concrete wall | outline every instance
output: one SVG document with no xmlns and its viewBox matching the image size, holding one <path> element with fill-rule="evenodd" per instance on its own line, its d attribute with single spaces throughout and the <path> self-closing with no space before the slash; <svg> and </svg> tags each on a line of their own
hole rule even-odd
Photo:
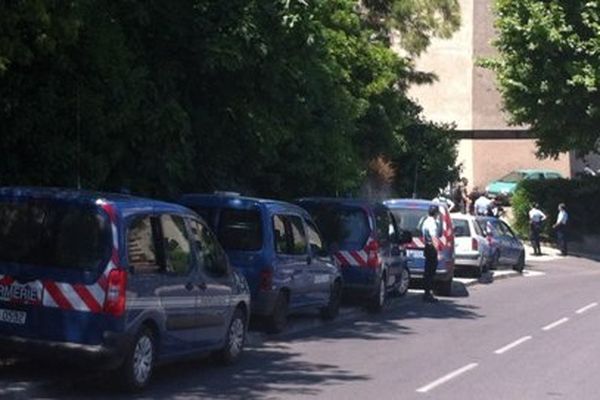
<svg viewBox="0 0 600 400">
<path fill-rule="evenodd" d="M 472 47 L 473 27 L 473 0 L 460 0 L 462 24 L 460 29 L 448 40 L 434 39 L 426 53 L 416 60 L 417 70 L 436 73 L 438 81 L 430 85 L 413 86 L 409 92 L 409 96 L 416 98 L 424 110 L 424 114 L 428 119 L 436 122 L 455 123 L 458 129 L 472 129 L 472 91 L 473 51 Z"/>
<path fill-rule="evenodd" d="M 423 106 L 425 118 L 437 122 L 454 123 L 458 131 L 473 133 L 473 138 L 460 140 L 457 163 L 462 165 L 462 175 L 468 179 L 471 187 L 475 185 L 481 187 L 513 170 L 521 168 L 543 168 L 554 169 L 569 177 L 572 167 L 582 168 L 580 164 L 575 165 L 570 154 L 564 154 L 557 160 L 538 160 L 535 156 L 536 147 L 533 139 L 509 139 L 504 133 L 517 129 L 526 131 L 527 127 L 509 127 L 507 115 L 502 111 L 502 101 L 492 72 L 476 66 L 478 58 L 496 55 L 492 42 L 495 35 L 493 8 L 493 0 L 460 0 L 462 24 L 460 30 L 447 40 L 434 39 L 427 51 L 415 63 L 419 70 L 435 73 L 439 79 L 432 85 L 418 86 L 412 87 L 409 94 Z M 478 139 L 477 134 L 483 131 L 498 132 L 497 138 Z"/>
<path fill-rule="evenodd" d="M 472 124 L 471 129 L 477 130 L 496 129 L 515 129 L 507 125 L 508 117 L 502 110 L 502 98 L 496 87 L 495 76 L 493 72 L 475 65 L 479 59 L 496 55 L 498 51 L 491 45 L 496 33 L 494 27 L 493 2 L 488 0 L 473 0 L 473 19 L 474 23 L 473 30 L 473 66 L 472 85 L 473 89 L 472 98 Z"/>
</svg>

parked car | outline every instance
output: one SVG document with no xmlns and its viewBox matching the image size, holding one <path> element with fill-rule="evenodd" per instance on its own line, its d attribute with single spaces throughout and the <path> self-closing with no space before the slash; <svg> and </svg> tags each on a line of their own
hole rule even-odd
<svg viewBox="0 0 600 400">
<path fill-rule="evenodd" d="M 519 272 L 523 270 L 525 265 L 525 251 L 522 242 L 506 222 L 500 219 L 492 217 L 477 217 L 477 222 L 480 228 L 486 235 L 491 248 L 492 258 L 491 267 L 506 266 L 510 266 Z"/>
<path fill-rule="evenodd" d="M 250 297 L 246 280 L 231 269 L 226 256 L 205 222 L 190 210 L 177 205 L 123 195 L 44 188 L 0 188 L 0 201 L 0 347 L 15 353 L 85 361 L 86 364 L 115 370 L 117 379 L 129 389 L 140 390 L 148 384 L 155 364 L 209 351 L 226 364 L 240 358 L 245 341 Z"/>
<path fill-rule="evenodd" d="M 342 280 L 339 270 L 325 250 L 319 231 L 309 214 L 303 209 L 295 205 L 279 201 L 244 197 L 231 193 L 212 194 L 190 194 L 182 196 L 180 203 L 193 209 L 209 221 L 235 268 L 245 276 L 249 284 L 252 297 L 252 314 L 266 319 L 267 330 L 274 333 L 285 330 L 288 314 L 305 308 L 319 308 L 324 318 L 334 319 L 338 313 L 342 290 Z"/>
<path fill-rule="evenodd" d="M 503 177 L 488 184 L 486 188 L 489 198 L 509 199 L 514 193 L 519 182 L 523 180 L 531 180 L 535 179 L 539 180 L 544 179 L 557 179 L 562 178 L 562 175 L 556 171 L 539 169 L 524 169 L 513 171 Z"/>
<path fill-rule="evenodd" d="M 477 217 L 466 214 L 451 214 L 455 241 L 455 266 L 457 270 L 468 272 L 476 277 L 480 277 L 482 273 L 486 272 L 492 265 L 493 259 L 492 245 L 486 235 L 486 231 L 482 229 L 477 221 Z"/>
<path fill-rule="evenodd" d="M 455 264 L 454 241 L 453 227 L 449 212 L 445 204 L 428 200 L 410 199 L 390 199 L 383 203 L 390 209 L 399 229 L 407 230 L 412 234 L 413 240 L 406 245 L 407 256 L 409 260 L 409 267 L 412 278 L 416 278 L 415 283 L 423 280 L 425 259 L 424 254 L 424 241 L 421 231 L 422 225 L 428 214 L 428 210 L 431 205 L 439 206 L 442 225 L 440 243 L 438 249 L 438 264 L 434 278 L 434 288 L 436 293 L 447 296 L 451 295 Z"/>
<path fill-rule="evenodd" d="M 345 295 L 367 297 L 369 301 L 369 308 L 376 312 L 382 310 L 389 292 L 402 296 L 408 291 L 410 276 L 405 255 L 397 245 L 410 241 L 411 237 L 407 232 L 403 234 L 398 230 L 389 209 L 385 205 L 357 199 L 323 198 L 305 198 L 297 201 L 299 205 L 309 211 L 323 234 L 326 248 L 334 257 L 341 269 L 344 282 Z"/>
</svg>

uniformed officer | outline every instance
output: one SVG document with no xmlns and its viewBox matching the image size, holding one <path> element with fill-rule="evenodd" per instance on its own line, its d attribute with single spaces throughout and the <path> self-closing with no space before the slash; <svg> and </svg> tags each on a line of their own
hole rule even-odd
<svg viewBox="0 0 600 400">
<path fill-rule="evenodd" d="M 530 226 L 530 238 L 534 253 L 533 255 L 537 256 L 542 255 L 540 243 L 540 237 L 542 229 L 542 222 L 546 219 L 546 215 L 539 209 L 539 205 L 536 203 L 534 203 L 532 208 L 529 212 Z"/>
<path fill-rule="evenodd" d="M 433 282 L 438 261 L 438 255 L 436 247 L 441 235 L 438 218 L 439 216 L 439 207 L 436 205 L 431 205 L 428 210 L 428 216 L 423 223 L 422 228 L 422 233 L 425 243 L 424 253 L 425 259 L 425 264 L 423 282 L 425 292 L 423 298 L 424 302 L 434 303 L 438 301 L 432 294 Z"/>
<path fill-rule="evenodd" d="M 568 214 L 564 203 L 560 203 L 558 206 L 558 214 L 556 222 L 553 227 L 556 231 L 557 243 L 561 251 L 561 254 L 565 256 L 567 255 L 567 246 L 566 229 L 568 218 Z"/>
</svg>

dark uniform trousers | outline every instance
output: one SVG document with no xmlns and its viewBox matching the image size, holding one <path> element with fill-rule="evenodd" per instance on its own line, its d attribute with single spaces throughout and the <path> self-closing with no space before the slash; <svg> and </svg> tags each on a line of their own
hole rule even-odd
<svg viewBox="0 0 600 400">
<path fill-rule="evenodd" d="M 423 285 L 425 293 L 429 293 L 433 288 L 433 281 L 438 262 L 438 254 L 437 250 L 434 245 L 430 243 L 426 243 L 424 251 L 425 260 L 425 264 L 423 281 Z"/>
<path fill-rule="evenodd" d="M 567 243 L 566 232 L 566 228 L 565 224 L 560 224 L 556 227 L 556 231 L 557 243 L 559 247 L 561 252 L 563 255 L 567 255 Z"/>
</svg>

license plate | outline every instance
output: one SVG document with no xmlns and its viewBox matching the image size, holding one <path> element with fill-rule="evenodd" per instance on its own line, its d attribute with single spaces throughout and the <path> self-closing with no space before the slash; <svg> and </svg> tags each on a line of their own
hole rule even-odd
<svg viewBox="0 0 600 400">
<path fill-rule="evenodd" d="M 4 322 L 13 324 L 24 325 L 26 320 L 26 316 L 27 316 L 26 312 L 14 310 L 0 309 L 0 322 Z"/>
<path fill-rule="evenodd" d="M 419 250 L 407 249 L 407 251 L 406 253 L 408 258 L 424 258 L 424 255 L 423 250 Z"/>
</svg>

